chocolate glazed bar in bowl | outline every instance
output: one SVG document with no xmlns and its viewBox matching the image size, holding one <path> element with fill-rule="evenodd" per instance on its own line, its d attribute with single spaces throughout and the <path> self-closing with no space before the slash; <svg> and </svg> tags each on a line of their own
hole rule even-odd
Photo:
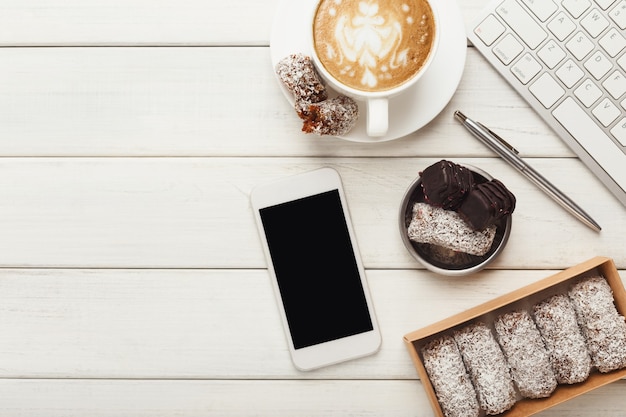
<svg viewBox="0 0 626 417">
<path fill-rule="evenodd" d="M 512 213 L 515 207 L 515 197 L 503 184 L 484 171 L 476 167 L 465 165 L 460 165 L 450 161 L 442 160 L 426 168 L 413 182 L 406 191 L 401 203 L 399 215 L 399 227 L 403 243 L 411 255 L 428 269 L 439 274 L 451 276 L 465 276 L 483 269 L 501 253 L 507 243 L 512 227 Z"/>
</svg>

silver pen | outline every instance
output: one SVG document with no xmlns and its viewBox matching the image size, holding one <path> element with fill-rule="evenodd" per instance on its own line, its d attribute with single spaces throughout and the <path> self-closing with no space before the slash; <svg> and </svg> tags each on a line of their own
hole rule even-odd
<svg viewBox="0 0 626 417">
<path fill-rule="evenodd" d="M 499 136 L 482 124 L 467 117 L 457 109 L 454 114 L 455 118 L 461 122 L 470 132 L 532 182 L 553 199 L 571 214 L 593 230 L 598 232 L 602 229 L 591 217 L 567 196 L 552 184 L 544 177 L 521 159 L 518 155 L 518 151 Z"/>
</svg>

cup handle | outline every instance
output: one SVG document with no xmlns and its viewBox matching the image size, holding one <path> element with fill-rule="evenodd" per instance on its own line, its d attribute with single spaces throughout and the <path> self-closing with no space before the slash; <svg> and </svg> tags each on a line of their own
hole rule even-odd
<svg viewBox="0 0 626 417">
<path fill-rule="evenodd" d="M 373 98 L 367 100 L 367 134 L 371 137 L 377 137 L 384 136 L 388 130 L 388 98 Z"/>
</svg>

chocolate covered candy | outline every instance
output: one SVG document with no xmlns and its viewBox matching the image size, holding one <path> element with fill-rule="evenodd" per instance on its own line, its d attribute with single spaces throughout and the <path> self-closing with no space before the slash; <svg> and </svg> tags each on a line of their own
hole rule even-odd
<svg viewBox="0 0 626 417">
<path fill-rule="evenodd" d="M 495 179 L 485 183 L 479 184 L 470 192 L 462 203 L 458 210 L 459 214 L 476 230 L 482 230 L 489 226 L 494 224 L 499 220 L 514 211 L 516 203 L 515 197 L 499 180 Z"/>
<path fill-rule="evenodd" d="M 472 172 L 468 169 L 453 162 L 445 160 L 441 160 L 425 169 L 421 174 L 422 187 L 426 202 L 435 206 L 441 207 L 447 210 L 457 210 L 470 191 L 474 186 L 474 180 Z"/>
</svg>

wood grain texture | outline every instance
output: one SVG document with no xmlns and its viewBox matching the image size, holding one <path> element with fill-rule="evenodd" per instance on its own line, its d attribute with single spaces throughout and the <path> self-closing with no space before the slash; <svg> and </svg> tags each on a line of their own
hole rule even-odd
<svg viewBox="0 0 626 417">
<path fill-rule="evenodd" d="M 334 138 L 301 133 L 301 122 L 283 94 L 274 75 L 267 48 L 169 48 L 80 48 L 0 48 L 0 71 L 4 81 L 0 86 L 0 155 L 5 156 L 398 156 L 494 156 L 489 150 L 464 130 L 453 118 L 454 110 L 459 109 L 480 120 L 505 137 L 520 150 L 523 156 L 559 156 L 572 157 L 572 153 L 472 48 L 469 52 L 464 75 L 458 90 L 447 107 L 426 127 L 399 140 L 381 143 L 356 143 Z M 509 122 L 514 117 L 515 129 Z"/>
<path fill-rule="evenodd" d="M 96 46 L 126 45 L 130 46 L 163 45 L 269 45 L 270 29 L 279 0 L 223 2 L 215 0 L 163 0 L 158 2 L 145 0 L 22 0 L 18 2 L 10 0 L 0 0 L 0 46 L 33 46 L 50 45 L 74 46 L 81 45 Z M 482 0 L 458 0 L 467 22 L 476 15 L 484 3 Z"/>
<path fill-rule="evenodd" d="M 3 232 L 0 241 L 0 265 L 5 267 L 202 268 L 264 268 L 265 263 L 249 202 L 250 191 L 258 184 L 285 176 L 325 166 L 337 168 L 343 179 L 359 245 L 366 268 L 420 268 L 400 242 L 399 209 L 403 195 L 420 171 L 438 160 L 430 158 L 42 158 L 2 158 L 0 162 L 0 228 Z M 579 174 L 584 170 L 577 159 L 528 159 L 531 164 L 589 212 L 605 228 L 600 234 L 588 229 L 500 159 L 454 158 L 456 162 L 478 166 L 504 182 L 516 195 L 518 201 L 508 246 L 492 267 L 502 269 L 521 269 L 564 268 L 596 255 L 613 257 L 620 269 L 626 266 L 622 243 L 626 228 L 626 217 L 612 214 L 624 209 L 593 177 Z M 306 237 L 306 224 L 296 225 Z"/>
<path fill-rule="evenodd" d="M 597 255 L 613 257 L 625 280 L 626 258 L 623 249 L 626 221 L 623 208 L 473 48 L 469 47 L 463 79 L 448 106 L 426 127 L 402 139 L 373 145 L 304 135 L 294 111 L 278 87 L 270 61 L 269 34 L 278 0 L 157 0 L 0 0 L 0 393 L 0 417 L 147 416 L 290 416 L 429 416 L 433 415 L 401 336 Z M 291 364 L 249 202 L 249 192 L 259 183 L 323 166 L 335 167 L 342 177 L 384 341 L 376 355 L 308 373 L 298 372 Z M 423 168 L 443 158 L 480 167 L 503 181 L 519 198 L 507 249 L 490 268 L 466 279 L 440 277 L 423 269 L 403 248 L 397 217 L 402 194 Z M 530 163 L 590 213 L 605 228 L 599 235 L 587 229 L 467 133 L 451 116 L 457 108 L 483 122 L 513 143 Z M 626 405 L 622 380 L 540 414 L 547 417 L 623 416 Z M 459 0 L 466 23 L 470 21 L 487 0 Z"/>
<path fill-rule="evenodd" d="M 441 277 L 425 271 L 401 270 L 370 270 L 366 272 L 383 340 L 381 349 L 375 355 L 311 372 L 298 372 L 291 363 L 267 270 L 198 270 L 0 269 L 0 336 L 0 378 L 181 379 L 232 380 L 248 379 L 379 380 L 383 381 L 418 379 L 402 338 L 406 334 L 553 274 L 548 270 L 502 271 L 484 271 L 466 280 Z"/>
<path fill-rule="evenodd" d="M 0 387 L 5 396 L 0 406 L 0 416 L 13 417 L 17 409 L 22 417 L 81 417 L 87 415 L 95 417 L 124 417 L 130 415 L 141 417 L 162 417 L 175 415 L 182 417 L 203 417 L 209 415 L 229 417 L 267 416 L 306 417 L 350 416 L 361 417 L 380 415 L 395 417 L 429 417 L 433 416 L 419 382 L 413 381 L 168 381 L 72 380 L 63 381 L 47 380 L 0 380 Z M 541 417 L 567 417 L 593 415 L 601 415 L 605 417 L 622 417 L 626 402 L 626 397 L 621 394 L 626 387 L 626 382 L 620 381 L 541 413 Z"/>
<path fill-rule="evenodd" d="M 1 0 L 0 5 L 0 46 L 68 46 L 87 45 L 91 46 L 122 45 L 190 45 L 268 44 L 270 24 L 279 0 L 270 0 L 261 2 L 248 0 L 237 2 L 186 0 L 175 1 L 119 0 L 56 0 L 52 1 L 38 0 L 13 1 Z"/>
</svg>

